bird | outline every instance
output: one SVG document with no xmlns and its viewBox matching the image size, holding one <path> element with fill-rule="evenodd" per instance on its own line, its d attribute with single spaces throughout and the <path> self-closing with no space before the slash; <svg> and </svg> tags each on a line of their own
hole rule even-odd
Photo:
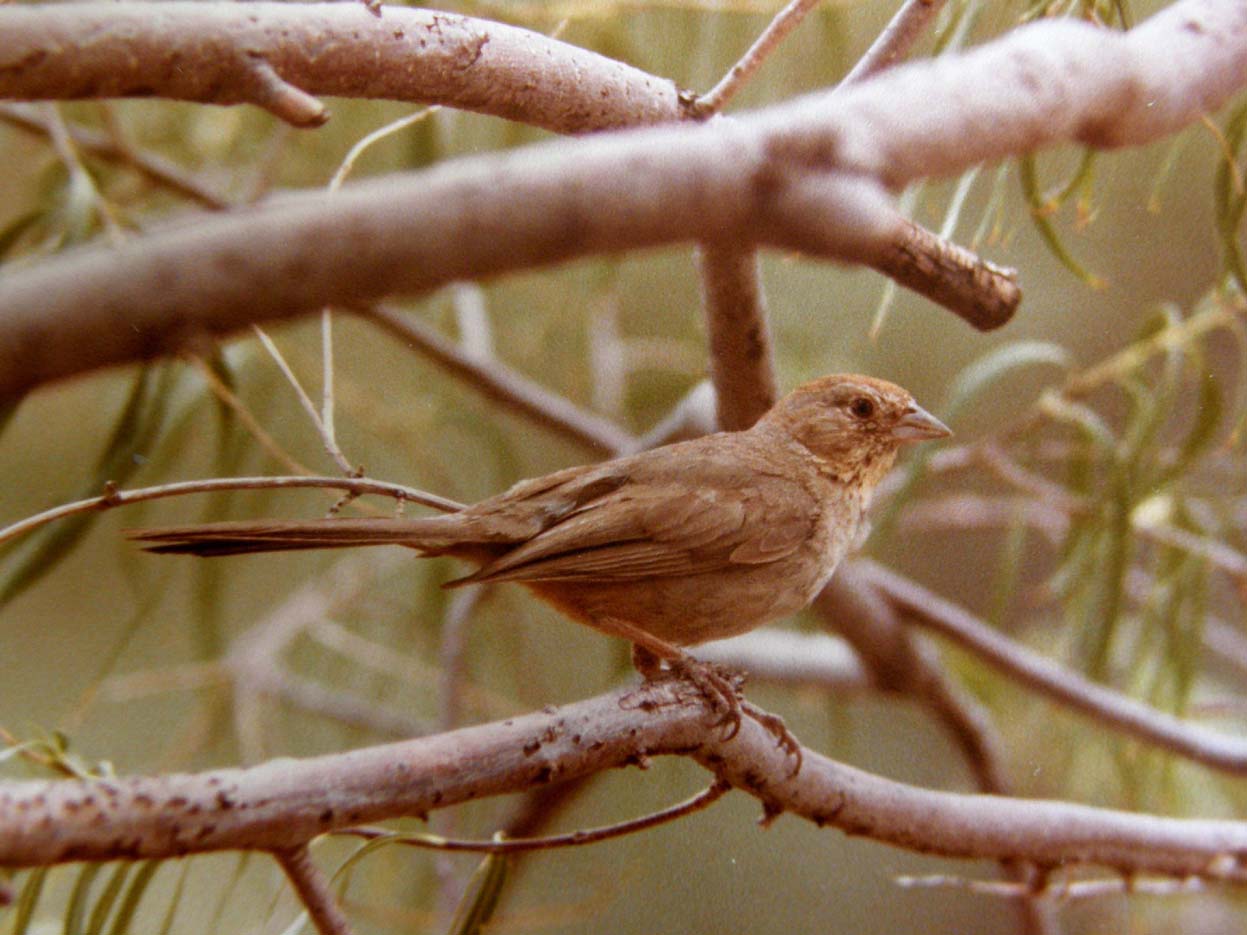
<svg viewBox="0 0 1247 935">
<path fill-rule="evenodd" d="M 446 587 L 516 581 L 574 620 L 632 643 L 633 663 L 646 679 L 683 675 L 722 713 L 732 735 L 741 722 L 738 683 L 710 664 L 696 660 L 685 648 L 732 636 L 799 611 L 818 594 L 860 535 L 874 489 L 892 467 L 903 445 L 950 436 L 949 427 L 916 403 L 908 391 L 886 380 L 855 374 L 835 374 L 807 381 L 782 398 L 749 429 L 720 432 L 518 482 L 506 491 L 445 515 L 418 517 L 234 521 L 127 531 L 149 551 L 214 557 L 259 552 L 386 545 L 406 546 L 423 556 L 453 556 L 476 567 Z M 757 717 L 790 751 L 795 744 L 776 716 Z"/>
</svg>

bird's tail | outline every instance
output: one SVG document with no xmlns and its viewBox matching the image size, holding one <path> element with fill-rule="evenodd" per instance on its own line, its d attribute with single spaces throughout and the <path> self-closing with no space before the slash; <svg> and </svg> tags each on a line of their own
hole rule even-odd
<svg viewBox="0 0 1247 935">
<path fill-rule="evenodd" d="M 299 521 L 268 520 L 256 521 L 237 521 L 126 531 L 128 537 L 144 544 L 146 550 L 154 553 L 189 554 L 212 557 L 261 552 L 398 544 L 417 549 L 428 554 L 436 554 L 461 540 L 460 521 L 453 515 L 402 519 L 398 518 L 330 519 Z"/>
</svg>

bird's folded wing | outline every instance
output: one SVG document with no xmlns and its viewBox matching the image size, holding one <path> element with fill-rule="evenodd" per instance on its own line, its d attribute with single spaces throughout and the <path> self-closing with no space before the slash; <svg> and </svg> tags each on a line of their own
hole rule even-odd
<svg viewBox="0 0 1247 935">
<path fill-rule="evenodd" d="M 456 583 L 517 580 L 629 580 L 643 577 L 703 573 L 735 565 L 765 563 L 792 553 L 814 533 L 818 510 L 813 497 L 797 483 L 771 477 L 774 483 L 741 489 L 707 488 L 690 490 L 686 485 L 632 484 L 586 504 L 536 536 L 483 566 L 478 572 Z"/>
</svg>

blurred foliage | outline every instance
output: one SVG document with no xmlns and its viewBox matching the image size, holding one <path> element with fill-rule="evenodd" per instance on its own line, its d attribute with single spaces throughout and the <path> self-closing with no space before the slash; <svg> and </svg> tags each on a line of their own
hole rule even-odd
<svg viewBox="0 0 1247 935">
<path fill-rule="evenodd" d="M 1242 649 L 1247 484 L 1241 455 L 1247 347 L 1243 332 L 1242 171 L 1247 102 L 1176 138 L 1142 150 L 1096 155 L 1071 147 L 910 190 L 904 198 L 913 217 L 1021 273 L 1026 299 L 1016 322 L 989 336 L 866 272 L 770 254 L 763 267 L 783 385 L 841 369 L 893 377 L 954 423 L 961 460 L 930 449 L 910 458 L 867 547 L 1050 656 L 1158 706 L 1241 730 L 1242 711 L 1223 703 L 1247 678 L 1242 658 L 1209 649 L 1208 629 Z M 68 755 L 67 740 L 131 774 L 346 749 L 392 735 L 275 698 L 236 695 L 223 658 L 295 590 L 342 571 L 335 555 L 281 555 L 204 564 L 151 559 L 120 539 L 121 527 L 256 515 L 318 515 L 335 501 L 327 495 L 264 492 L 158 502 L 52 524 L 0 552 L 0 725 L 28 739 L 0 758 L 2 776 L 94 769 Z M 678 824 L 580 851 L 516 858 L 503 886 L 502 864 L 441 857 L 318 841 L 318 863 L 350 866 L 347 907 L 360 932 L 450 931 L 453 906 L 463 907 L 457 929 L 564 931 L 802 931 L 833 916 L 844 932 L 907 931 L 920 911 L 926 932 L 1011 932 L 1011 909 L 963 892 L 896 890 L 893 874 L 973 871 L 788 821 L 759 835 L 752 802 L 734 797 Z M 182 361 L 45 387 L 0 415 L 0 523 L 103 490 L 107 481 L 134 487 L 196 477 L 287 471 L 246 425 L 250 418 L 282 453 L 321 472 L 334 470 L 288 383 L 252 338 L 223 345 L 208 365 L 241 406 L 234 407 Z M 574 401 L 643 432 L 704 376 L 707 358 L 689 249 L 581 261 L 483 284 L 485 340 L 505 363 Z M 468 501 L 587 456 L 573 444 L 513 416 L 361 321 L 338 319 L 334 339 L 336 422 L 345 455 L 374 475 Z M 296 931 L 303 921 L 277 867 L 263 858 L 221 854 L 172 864 L 78 865 L 16 874 L 0 933 Z M 450 612 L 440 584 L 452 564 L 394 559 L 356 567 L 322 622 L 282 645 L 272 665 L 393 718 L 438 723 Z M 414 108 L 392 102 L 335 101 L 325 128 L 295 132 L 253 108 L 211 108 L 153 100 L 59 105 L 67 123 L 121 132 L 136 150 L 162 155 L 235 204 L 295 186 L 326 186 L 356 142 Z M 948 661 L 996 715 L 1020 792 L 1203 816 L 1242 813 L 1242 789 L 1055 709 L 957 653 Z M 709 89 L 780 6 L 770 0 L 478 0 L 453 7 L 559 35 L 695 89 Z M 110 230 L 125 237 L 199 208 L 121 164 L 84 154 L 67 167 L 46 140 L 0 124 L 0 261 L 17 266 Z M 462 716 L 476 721 L 584 696 L 609 686 L 626 668 L 622 649 L 506 587 L 488 594 L 466 625 Z M 837 703 L 760 686 L 749 691 L 818 749 L 909 782 L 965 789 L 967 771 L 929 718 L 884 699 Z M 759 106 L 834 83 L 881 29 L 894 4 L 826 3 L 784 43 L 734 106 Z M 416 169 L 464 154 L 528 145 L 544 133 L 480 116 L 442 110 L 378 140 L 359 155 L 352 178 Z M 1119 28 L 1146 18 L 1160 3 L 951 0 L 919 54 L 953 51 L 1041 15 L 1081 15 Z M 595 825 L 666 805 L 698 784 L 698 769 L 662 762 L 647 773 L 599 777 L 558 818 L 559 827 Z M 1070 931 L 1203 929 L 1235 906 L 1230 893 L 1211 901 L 1125 902 L 1067 907 Z M 321 379 L 321 328 L 310 322 L 280 328 L 273 336 L 314 399 Z M 448 289 L 404 306 L 456 338 L 481 327 Z M 461 836 L 487 837 L 505 822 L 513 802 L 478 802 L 451 818 Z"/>
</svg>

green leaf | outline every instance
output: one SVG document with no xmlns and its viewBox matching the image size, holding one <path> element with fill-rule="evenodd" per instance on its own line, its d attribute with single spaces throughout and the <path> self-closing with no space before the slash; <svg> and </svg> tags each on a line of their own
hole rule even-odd
<svg viewBox="0 0 1247 935">
<path fill-rule="evenodd" d="M 1003 629 L 1009 607 L 1017 590 L 1024 566 L 1025 548 L 1029 530 L 1023 510 L 1019 509 L 1009 524 L 993 584 L 987 619 L 997 629 Z"/>
<path fill-rule="evenodd" d="M 985 202 L 981 217 L 969 242 L 970 249 L 979 250 L 986 239 L 995 242 L 1000 239 L 1006 211 L 1006 182 L 1010 165 L 1006 163 L 998 167 L 994 175 L 988 197 Z"/>
<path fill-rule="evenodd" d="M 1227 120 L 1223 134 L 1228 152 L 1218 163 L 1214 178 L 1214 208 L 1227 272 L 1238 284 L 1240 291 L 1247 294 L 1247 268 L 1238 239 L 1238 231 L 1244 210 L 1247 205 L 1247 193 L 1241 191 L 1235 161 L 1247 132 L 1247 101 L 1233 110 Z"/>
<path fill-rule="evenodd" d="M 1103 289 L 1106 284 L 1102 278 L 1083 267 L 1068 250 L 1050 219 L 1052 208 L 1040 189 L 1035 156 L 1025 156 L 1018 160 L 1023 192 L 1030 207 L 1032 221 L 1038 232 L 1053 254 L 1071 273 L 1092 289 Z"/>
<path fill-rule="evenodd" d="M 181 863 L 180 872 L 158 931 L 159 935 L 171 935 L 178 909 L 182 904 L 186 883 L 192 863 L 189 859 Z"/>
<path fill-rule="evenodd" d="M 236 857 L 234 871 L 225 886 L 221 889 L 218 901 L 210 916 L 206 931 L 215 933 L 225 931 L 221 923 L 223 917 L 230 905 L 251 861 L 252 851 L 242 851 Z"/>
<path fill-rule="evenodd" d="M 164 862 L 154 859 L 150 859 L 140 864 L 128 886 L 109 930 L 109 935 L 125 935 L 132 930 L 132 922 L 148 886 Z"/>
<path fill-rule="evenodd" d="M 38 867 L 31 870 L 19 894 L 16 904 L 16 910 L 10 935 L 27 935 L 49 871 L 47 867 Z"/>
<path fill-rule="evenodd" d="M 1114 459 L 1116 454 L 1117 441 L 1111 429 L 1098 413 L 1086 406 L 1066 399 L 1059 393 L 1050 391 L 1044 393 L 1039 402 L 1038 407 L 1040 411 L 1055 421 L 1064 423 L 1074 428 L 1084 440 L 1100 450 L 1101 454 Z"/>
<path fill-rule="evenodd" d="M 80 870 L 67 903 L 63 927 L 64 935 L 81 935 L 84 930 L 83 923 L 87 914 L 93 881 L 104 865 L 97 863 L 87 863 Z"/>
<path fill-rule="evenodd" d="M 108 918 L 122 891 L 133 864 L 126 862 L 121 862 L 115 867 L 105 887 L 95 905 L 88 920 L 87 935 L 100 935 L 103 931 Z"/>
<path fill-rule="evenodd" d="M 449 930 L 450 935 L 479 935 L 483 927 L 489 922 L 497 908 L 508 875 L 509 860 L 506 855 L 488 854 L 476 869 L 456 913 Z M 494 840 L 503 840 L 499 833 L 494 835 Z"/>
<path fill-rule="evenodd" d="M 948 418 L 953 418 L 967 405 L 1013 371 L 1027 367 L 1049 365 L 1068 371 L 1074 364 L 1072 356 L 1067 349 L 1053 342 L 1026 340 L 1006 344 L 994 349 L 962 369 L 953 384 L 946 410 Z"/>
<path fill-rule="evenodd" d="M 1199 386 L 1198 399 L 1194 416 L 1194 423 L 1182 443 L 1175 459 L 1161 474 L 1160 483 L 1166 483 L 1183 475 L 1194 462 L 1207 451 L 1217 437 L 1225 406 L 1219 379 L 1214 371 L 1205 369 L 1198 374 Z"/>
<path fill-rule="evenodd" d="M 136 376 L 126 403 L 115 424 L 110 438 L 97 460 L 91 480 L 80 494 L 83 499 L 100 494 L 108 482 L 123 483 L 143 464 L 142 451 L 151 444 L 163 421 L 170 374 L 174 372 L 171 366 L 156 368 L 146 367 Z M 48 574 L 83 538 L 99 519 L 99 511 L 73 516 L 41 529 L 20 544 L 22 550 L 0 580 L 0 609 Z M 8 552 L 8 548 L 0 548 L 0 556 Z"/>
<path fill-rule="evenodd" d="M 374 851 L 395 844 L 401 836 L 396 832 L 368 840 L 342 862 L 330 877 L 330 882 L 338 882 L 338 898 L 344 901 L 352 872 L 357 864 Z"/>
<path fill-rule="evenodd" d="M 1094 678 L 1103 682 L 1108 675 L 1113 643 L 1121 621 L 1124 602 L 1124 587 L 1132 553 L 1133 541 L 1126 473 L 1124 467 L 1114 472 L 1105 506 L 1102 544 L 1096 555 L 1095 570 L 1090 577 L 1098 596 L 1088 604 L 1088 615 L 1082 622 L 1088 637 L 1087 671 Z"/>
</svg>

